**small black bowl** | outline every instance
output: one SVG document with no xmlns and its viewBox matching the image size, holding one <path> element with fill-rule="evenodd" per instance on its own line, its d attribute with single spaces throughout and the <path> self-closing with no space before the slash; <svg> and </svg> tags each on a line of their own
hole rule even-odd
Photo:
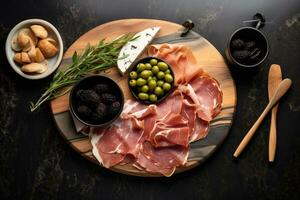
<svg viewBox="0 0 300 200">
<path fill-rule="evenodd" d="M 136 62 L 135 62 L 134 66 L 128 73 L 128 86 L 131 93 L 135 98 L 138 101 L 144 104 L 148 104 L 146 105 L 152 104 L 156 104 L 161 102 L 169 96 L 172 92 L 174 88 L 175 79 L 175 75 L 174 73 L 171 65 L 169 65 L 169 63 L 159 58 L 155 57 L 153 57 L 149 56 L 141 59 Z M 138 93 L 137 89 L 130 86 L 129 81 L 131 80 L 129 76 L 130 72 L 138 70 L 137 69 L 137 65 L 140 63 L 149 63 L 151 59 L 155 59 L 159 62 L 165 62 L 168 66 L 170 70 L 170 73 L 173 77 L 173 81 L 171 84 L 171 88 L 168 92 L 164 93 L 164 95 L 158 98 L 156 102 L 152 102 L 149 100 L 144 101 L 139 99 L 138 94 Z"/>
<path fill-rule="evenodd" d="M 244 27 L 237 29 L 231 36 L 226 48 L 225 53 L 226 57 L 229 62 L 229 64 L 231 64 L 245 68 L 252 68 L 256 67 L 262 63 L 264 62 L 268 55 L 269 51 L 269 45 L 267 40 L 265 36 L 261 31 L 256 28 L 250 27 Z M 258 57 L 253 60 L 244 61 L 244 62 L 240 61 L 233 56 L 233 52 L 232 43 L 235 39 L 241 39 L 244 41 L 254 41 L 259 49 L 261 50 L 261 51 Z"/>
<path fill-rule="evenodd" d="M 110 124 L 118 118 L 121 113 L 123 109 L 124 103 L 124 95 L 121 89 L 115 81 L 110 78 L 106 76 L 100 75 L 92 75 L 87 77 L 86 77 L 79 81 L 72 89 L 70 93 L 69 104 L 71 113 L 82 123 L 88 126 L 95 127 L 102 127 L 106 126 Z M 101 123 L 95 123 L 91 120 L 84 119 L 79 115 L 77 111 L 77 107 L 79 106 L 80 101 L 76 96 L 78 90 L 83 89 L 92 89 L 98 84 L 104 84 L 108 85 L 110 89 L 110 93 L 111 93 L 116 96 L 117 100 L 119 101 L 121 105 L 119 110 L 116 114 L 107 116 Z M 91 111 L 95 111 L 95 109 Z"/>
</svg>

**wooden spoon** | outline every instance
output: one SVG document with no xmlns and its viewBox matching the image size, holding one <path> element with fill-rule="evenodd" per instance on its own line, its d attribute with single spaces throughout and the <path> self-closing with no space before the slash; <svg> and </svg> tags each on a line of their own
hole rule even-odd
<svg viewBox="0 0 300 200">
<path fill-rule="evenodd" d="M 292 81 L 291 80 L 287 78 L 282 81 L 281 82 L 276 90 L 276 91 L 272 98 L 269 102 L 268 104 L 261 115 L 260 116 L 255 123 L 248 132 L 243 139 L 234 153 L 233 156 L 237 158 L 241 153 L 249 142 L 253 136 L 255 132 L 265 117 L 272 108 L 281 98 L 288 90 L 290 87 L 292 83 Z"/>
</svg>

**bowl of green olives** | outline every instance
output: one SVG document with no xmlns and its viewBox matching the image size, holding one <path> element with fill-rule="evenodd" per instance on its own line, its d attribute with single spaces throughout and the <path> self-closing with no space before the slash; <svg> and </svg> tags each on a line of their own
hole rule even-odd
<svg viewBox="0 0 300 200">
<path fill-rule="evenodd" d="M 175 81 L 174 73 L 171 67 L 168 63 L 163 60 L 156 57 L 145 57 L 137 62 L 131 70 L 128 75 L 128 82 L 129 88 L 133 96 L 140 102 L 144 104 L 155 104 L 160 102 L 164 100 L 172 91 L 174 87 L 174 79 Z"/>
<path fill-rule="evenodd" d="M 121 113 L 123 109 L 124 101 L 124 97 L 123 93 L 121 89 L 115 81 L 110 78 L 106 76 L 100 75 L 91 75 L 80 80 L 72 89 L 70 93 L 69 103 L 71 114 L 78 120 L 82 123 L 88 126 L 93 127 L 103 127 L 110 124 L 118 118 Z"/>
</svg>

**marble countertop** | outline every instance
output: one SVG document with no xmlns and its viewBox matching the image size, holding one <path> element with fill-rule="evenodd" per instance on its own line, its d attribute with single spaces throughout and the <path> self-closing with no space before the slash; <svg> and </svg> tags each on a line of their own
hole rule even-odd
<svg viewBox="0 0 300 200">
<path fill-rule="evenodd" d="M 190 199 L 300 199 L 300 139 L 298 126 L 300 116 L 300 4 L 298 0 L 283 1 L 279 0 L 253 1 L 243 0 L 239 1 L 231 0 L 167 0 L 163 1 L 151 0 L 107 1 L 103 0 L 23 1 L 10 0 L 5 2 L 0 8 L 0 80 L 0 199 L 125 199 Z M 54 24 L 61 34 L 66 48 L 81 35 L 93 27 L 113 20 L 127 18 L 154 18 L 180 23 L 191 18 L 195 24 L 194 30 L 206 38 L 224 55 L 224 49 L 232 32 L 243 25 L 242 21 L 250 19 L 257 12 L 263 12 L 268 22 L 262 30 L 266 35 L 270 44 L 270 55 L 254 74 L 243 74 L 233 69 L 232 74 L 237 86 L 238 101 L 234 123 L 224 144 L 202 165 L 190 171 L 167 178 L 139 178 L 115 173 L 100 167 L 86 160 L 69 147 L 58 132 L 48 105 L 43 105 L 39 111 L 31 113 L 29 107 L 30 101 L 37 99 L 50 82 L 52 77 L 36 81 L 25 80 L 12 70 L 5 57 L 5 42 L 7 35 L 13 26 L 24 19 L 33 18 L 42 18 Z M 274 63 L 281 64 L 283 76 L 293 79 L 293 86 L 280 103 L 278 117 L 278 142 L 276 160 L 271 166 L 268 162 L 268 144 L 270 116 L 263 122 L 248 147 L 237 161 L 232 161 L 232 154 L 244 135 L 262 111 L 268 100 L 267 91 L 267 81 L 269 66 Z"/>
</svg>

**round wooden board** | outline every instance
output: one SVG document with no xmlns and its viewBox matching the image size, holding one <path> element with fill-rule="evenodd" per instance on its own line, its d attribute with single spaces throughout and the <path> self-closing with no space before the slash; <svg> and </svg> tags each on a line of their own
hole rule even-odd
<svg viewBox="0 0 300 200">
<path fill-rule="evenodd" d="M 59 69 L 64 69 L 67 65 L 71 63 L 71 57 L 76 50 L 78 53 L 82 52 L 89 42 L 93 46 L 100 40 L 104 38 L 108 41 L 113 39 L 123 34 L 129 33 L 133 34 L 150 27 L 157 26 L 162 28 L 152 43 L 158 44 L 161 43 L 174 43 L 184 45 L 190 47 L 200 66 L 213 77 L 219 81 L 223 94 L 222 112 L 211 122 L 209 132 L 207 137 L 190 145 L 190 151 L 187 164 L 183 167 L 177 169 L 176 173 L 185 171 L 194 167 L 205 161 L 217 148 L 223 142 L 227 135 L 231 126 L 236 105 L 236 90 L 235 85 L 229 70 L 222 56 L 215 47 L 204 38 L 198 34 L 192 31 L 185 37 L 180 37 L 180 33 L 184 28 L 180 25 L 167 21 L 148 19 L 126 19 L 122 20 L 114 21 L 99 26 L 86 33 L 73 43 L 65 53 Z M 88 137 L 76 132 L 73 120 L 69 112 L 69 104 L 68 102 L 69 94 L 67 94 L 50 102 L 55 121 L 60 132 L 66 140 L 68 144 L 83 156 L 92 161 L 99 164 L 92 153 L 92 146 Z M 138 170 L 130 165 L 118 165 L 110 169 L 117 172 L 138 176 L 162 176 L 158 174 L 150 174 L 146 172 Z M 118 82 L 122 89 L 126 99 L 132 98 L 126 83 L 126 77 L 121 77 L 116 69 L 111 69 L 107 74 Z"/>
</svg>

